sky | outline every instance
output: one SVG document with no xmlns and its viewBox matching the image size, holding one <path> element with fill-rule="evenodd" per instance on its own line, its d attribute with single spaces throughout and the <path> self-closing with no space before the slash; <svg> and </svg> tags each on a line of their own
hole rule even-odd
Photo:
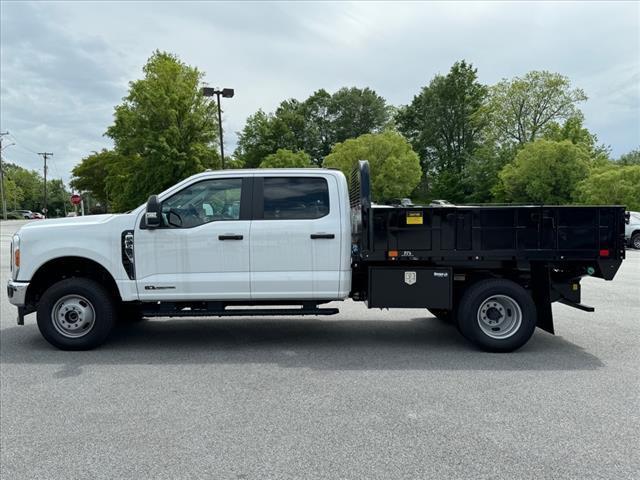
<svg viewBox="0 0 640 480">
<path fill-rule="evenodd" d="M 177 54 L 181 60 L 204 71 L 209 86 L 235 88 L 236 96 L 222 101 L 226 152 L 231 152 L 247 117 L 259 109 L 272 112 L 284 98 L 303 99 L 320 87 L 332 92 L 344 86 L 371 87 L 395 106 L 406 104 L 438 73 L 446 74 L 453 62 L 464 59 L 477 67 L 480 81 L 489 84 L 534 70 L 550 70 L 570 77 L 573 86 L 583 88 L 590 99 L 581 105 L 587 127 L 598 136 L 600 142 L 610 146 L 614 158 L 640 146 L 640 2 L 447 2 L 421 3 L 205 2 L 6 2 L 0 2 L 0 130 L 11 132 L 4 139 L 3 159 L 42 172 L 42 159 L 36 152 L 54 152 L 48 175 L 69 181 L 71 169 L 86 155 L 112 144 L 103 134 L 113 119 L 113 109 L 127 93 L 129 81 L 142 77 L 142 67 L 155 48 Z"/>
</svg>

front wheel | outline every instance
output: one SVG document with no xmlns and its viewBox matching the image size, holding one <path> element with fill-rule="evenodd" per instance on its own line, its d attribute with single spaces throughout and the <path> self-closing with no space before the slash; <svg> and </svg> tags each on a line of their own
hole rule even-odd
<svg viewBox="0 0 640 480">
<path fill-rule="evenodd" d="M 636 249 L 640 249 L 640 233 L 634 233 L 636 234 L 632 235 L 631 241 L 631 245 Z"/>
<path fill-rule="evenodd" d="M 536 326 L 536 307 L 529 293 L 522 287 L 513 281 L 501 279 L 487 279 L 479 282 L 471 286 L 464 294 L 460 302 L 457 317 L 458 327 L 462 334 L 469 340 L 484 350 L 492 352 L 508 352 L 516 350 L 525 344 L 531 338 Z"/>
<path fill-rule="evenodd" d="M 63 350 L 86 350 L 94 348 L 102 344 L 110 333 L 114 323 L 114 300 L 102 285 L 92 280 L 84 278 L 69 278 L 56 283 L 47 289 L 40 300 L 37 311 L 37 322 L 40 332 L 49 343 Z"/>
</svg>

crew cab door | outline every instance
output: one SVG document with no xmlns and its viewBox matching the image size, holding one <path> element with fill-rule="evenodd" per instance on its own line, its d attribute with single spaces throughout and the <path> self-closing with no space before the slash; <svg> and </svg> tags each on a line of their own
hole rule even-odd
<svg viewBox="0 0 640 480">
<path fill-rule="evenodd" d="M 341 216 L 335 177 L 320 173 L 316 176 L 300 175 L 281 175 L 274 173 L 254 178 L 253 204 L 254 208 L 250 240 L 251 262 L 251 287 L 253 299 L 329 299 L 337 297 L 340 284 L 340 264 L 342 243 Z"/>
<path fill-rule="evenodd" d="M 250 298 L 249 252 L 251 177 L 222 177 L 201 180 L 189 185 L 162 201 L 162 225 L 158 228 L 145 228 L 144 223 L 139 224 L 134 236 L 135 267 L 139 300 L 227 300 L 234 299 L 245 300 Z"/>
</svg>

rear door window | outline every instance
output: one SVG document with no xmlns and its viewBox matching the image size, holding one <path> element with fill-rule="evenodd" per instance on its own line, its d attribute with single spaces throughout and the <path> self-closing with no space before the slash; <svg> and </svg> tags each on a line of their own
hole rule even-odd
<svg viewBox="0 0 640 480">
<path fill-rule="evenodd" d="M 264 220 L 288 220 L 316 219 L 329 215 L 329 193 L 326 179 L 318 177 L 265 177 L 263 190 L 264 200 Z"/>
</svg>

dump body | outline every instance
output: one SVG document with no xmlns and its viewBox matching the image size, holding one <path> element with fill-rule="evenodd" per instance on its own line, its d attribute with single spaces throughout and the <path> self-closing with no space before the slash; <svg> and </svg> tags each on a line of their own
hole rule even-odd
<svg viewBox="0 0 640 480">
<path fill-rule="evenodd" d="M 625 210 L 623 206 L 472 205 L 394 207 L 371 204 L 368 164 L 362 161 L 350 180 L 353 233 L 353 298 L 367 300 L 370 307 L 417 306 L 439 309 L 455 309 L 456 294 L 478 278 L 509 278 L 529 289 L 539 305 L 539 325 L 553 331 L 550 309 L 545 305 L 558 300 L 583 308 L 580 304 L 580 278 L 589 275 L 609 280 L 614 277 L 625 255 Z M 428 288 L 417 289 L 411 286 L 421 277 L 435 283 Z M 395 268 L 395 273 L 383 273 L 384 269 Z"/>
<path fill-rule="evenodd" d="M 371 208 L 370 232 L 363 240 L 360 252 L 362 259 L 369 262 L 388 261 L 426 262 L 433 265 L 462 266 L 469 268 L 497 267 L 502 268 L 525 269 L 532 262 L 544 262 L 555 268 L 569 268 L 609 280 L 613 278 L 625 255 L 624 238 L 624 207 L 537 206 L 457 206 L 451 207 Z"/>
</svg>

